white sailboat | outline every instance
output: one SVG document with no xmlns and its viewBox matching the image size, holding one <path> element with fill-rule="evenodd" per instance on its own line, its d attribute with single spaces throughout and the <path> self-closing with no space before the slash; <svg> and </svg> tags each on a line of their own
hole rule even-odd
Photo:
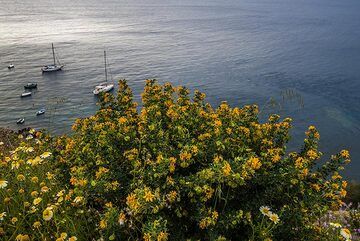
<svg viewBox="0 0 360 241">
<path fill-rule="evenodd" d="M 107 64 L 106 51 L 104 51 L 104 55 L 105 69 L 105 78 L 106 82 L 101 83 L 95 86 L 94 91 L 93 89 L 93 94 L 96 95 L 97 95 L 101 93 L 109 92 L 110 91 L 114 88 L 114 84 L 113 83 L 109 83 L 108 81 Z"/>
<path fill-rule="evenodd" d="M 62 70 L 62 68 L 65 66 L 60 64 L 62 63 L 60 63 L 56 58 L 55 56 L 55 52 L 53 42 L 52 44 L 52 48 L 53 60 L 53 64 L 49 65 L 46 65 L 41 68 L 41 69 L 43 73 L 46 72 L 53 72 L 57 71 Z M 57 65 L 56 61 L 57 60 L 58 64 Z"/>
</svg>

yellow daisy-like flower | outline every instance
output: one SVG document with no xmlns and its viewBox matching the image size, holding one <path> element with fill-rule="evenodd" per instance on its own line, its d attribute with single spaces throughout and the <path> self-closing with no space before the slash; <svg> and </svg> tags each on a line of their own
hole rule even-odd
<svg viewBox="0 0 360 241">
<path fill-rule="evenodd" d="M 340 153 L 340 155 L 344 158 L 349 158 L 350 156 L 349 151 L 347 150 L 342 150 Z"/>
<path fill-rule="evenodd" d="M 341 228 L 342 226 L 342 225 L 338 223 L 334 223 L 330 222 L 329 225 L 336 228 Z"/>
<path fill-rule="evenodd" d="M 352 236 L 351 237 L 351 232 L 346 228 L 342 228 L 340 231 L 341 236 L 346 240 L 351 240 Z"/>
<path fill-rule="evenodd" d="M 17 180 L 20 181 L 24 181 L 25 180 L 25 176 L 21 174 L 20 173 L 17 177 Z"/>
<path fill-rule="evenodd" d="M 267 206 L 261 206 L 259 210 L 260 210 L 260 211 L 263 215 L 268 216 L 271 214 L 270 208 Z"/>
<path fill-rule="evenodd" d="M 14 224 L 19 220 L 15 217 L 14 216 L 11 220 L 11 223 Z"/>
<path fill-rule="evenodd" d="M 32 191 L 31 194 L 32 197 L 37 197 L 39 193 L 36 191 Z"/>
<path fill-rule="evenodd" d="M 81 196 L 77 196 L 74 200 L 75 203 L 79 203 L 83 201 L 85 199 Z"/>
<path fill-rule="evenodd" d="M 39 228 L 41 225 L 42 224 L 38 221 L 37 221 L 33 223 L 33 227 L 35 228 Z"/>
<path fill-rule="evenodd" d="M 50 152 L 45 152 L 41 155 L 39 156 L 44 159 L 45 159 L 51 156 L 53 154 Z"/>
<path fill-rule="evenodd" d="M 42 200 L 43 199 L 39 197 L 39 198 L 34 199 L 33 203 L 35 206 L 39 204 Z"/>
<path fill-rule="evenodd" d="M 270 220 L 276 224 L 280 221 L 280 220 L 277 214 L 273 213 L 270 213 L 268 217 L 269 217 Z"/>
<path fill-rule="evenodd" d="M 106 220 L 101 220 L 99 224 L 100 229 L 105 229 L 107 227 L 107 223 Z"/>
<path fill-rule="evenodd" d="M 8 183 L 9 182 L 5 180 L 1 180 L 0 178 L 0 189 L 2 189 L 6 187 L 7 187 Z"/>
<path fill-rule="evenodd" d="M 69 238 L 68 241 L 76 241 L 77 239 L 77 237 L 75 236 L 73 236 Z"/>
<path fill-rule="evenodd" d="M 51 208 L 46 208 L 43 212 L 43 219 L 46 221 L 48 221 L 52 219 L 53 215 L 53 210 L 52 212 Z"/>
<path fill-rule="evenodd" d="M 251 157 L 247 162 L 250 167 L 254 170 L 258 170 L 261 166 L 262 164 L 259 159 L 260 158 L 255 157 Z"/>
<path fill-rule="evenodd" d="M 153 201 L 155 196 L 154 196 L 150 190 L 146 190 L 145 193 L 144 198 L 146 202 L 150 202 Z"/>
<path fill-rule="evenodd" d="M 8 216 L 6 214 L 6 212 L 2 212 L 1 214 L 0 212 L 0 221 L 4 220 L 4 217 Z"/>
<path fill-rule="evenodd" d="M 18 241 L 30 241 L 30 237 L 28 235 L 24 235 L 20 234 L 16 236 L 15 240 Z"/>
<path fill-rule="evenodd" d="M 45 193 L 49 191 L 49 188 L 46 186 L 44 186 L 40 189 L 42 190 L 40 191 Z"/>
<path fill-rule="evenodd" d="M 34 151 L 34 148 L 32 147 L 28 147 L 25 151 L 30 153 Z"/>
<path fill-rule="evenodd" d="M 38 177 L 34 176 L 36 177 L 32 177 L 31 180 L 33 183 L 37 183 L 39 181 Z"/>
</svg>

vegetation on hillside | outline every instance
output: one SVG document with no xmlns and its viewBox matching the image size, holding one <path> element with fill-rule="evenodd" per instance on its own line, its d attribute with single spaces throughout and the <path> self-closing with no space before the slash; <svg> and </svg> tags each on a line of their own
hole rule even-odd
<svg viewBox="0 0 360 241">
<path fill-rule="evenodd" d="M 232 108 L 225 101 L 216 109 L 204 101 L 206 95 L 196 90 L 191 96 L 188 89 L 167 84 L 161 85 L 154 80 L 147 80 L 142 97 L 142 106 L 139 111 L 126 81 L 121 80 L 117 95 L 106 94 L 101 97 L 97 113 L 93 116 L 75 121 L 71 136 L 52 137 L 41 132 L 31 131 L 19 137 L 19 146 L 10 151 L 1 148 L 0 161 L 0 237 L 5 240 L 147 240 L 350 240 L 354 226 L 344 226 L 341 221 L 331 222 L 324 218 L 330 211 L 339 210 L 346 195 L 347 182 L 343 180 L 339 173 L 350 160 L 349 151 L 343 150 L 321 166 L 317 162 L 322 154 L 318 149 L 319 134 L 314 126 L 309 126 L 304 144 L 298 152 L 287 153 L 286 147 L 291 126 L 291 118 L 280 119 L 279 115 L 271 115 L 266 123 L 260 123 L 258 117 L 258 107 L 254 105 Z"/>
</svg>

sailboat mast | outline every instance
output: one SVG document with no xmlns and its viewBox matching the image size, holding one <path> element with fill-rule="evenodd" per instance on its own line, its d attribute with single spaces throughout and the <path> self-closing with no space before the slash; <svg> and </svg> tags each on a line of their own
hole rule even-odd
<svg viewBox="0 0 360 241">
<path fill-rule="evenodd" d="M 104 49 L 104 56 L 105 70 L 105 79 L 107 83 L 107 67 L 106 56 L 106 52 Z"/>
<path fill-rule="evenodd" d="M 52 49 L 53 57 L 54 67 L 56 65 L 55 54 L 54 50 L 54 46 L 52 42 Z"/>
</svg>

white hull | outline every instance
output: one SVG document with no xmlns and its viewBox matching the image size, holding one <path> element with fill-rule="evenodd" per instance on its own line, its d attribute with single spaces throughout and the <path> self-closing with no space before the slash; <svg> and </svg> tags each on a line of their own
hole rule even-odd
<svg viewBox="0 0 360 241">
<path fill-rule="evenodd" d="M 96 86 L 93 92 L 94 95 L 97 95 L 101 93 L 105 93 L 110 91 L 114 88 L 114 84 L 104 83 L 101 84 Z"/>
<path fill-rule="evenodd" d="M 37 116 L 40 115 L 45 114 L 45 109 L 43 109 L 39 110 L 36 114 Z"/>
<path fill-rule="evenodd" d="M 27 97 L 32 95 L 32 93 L 30 92 L 26 92 L 22 94 L 21 93 L 21 97 Z"/>
<path fill-rule="evenodd" d="M 49 66 L 45 66 L 41 68 L 42 72 L 53 72 L 57 71 L 62 70 L 63 66 L 64 65 L 57 66 L 59 65 L 47 65 Z"/>
</svg>

